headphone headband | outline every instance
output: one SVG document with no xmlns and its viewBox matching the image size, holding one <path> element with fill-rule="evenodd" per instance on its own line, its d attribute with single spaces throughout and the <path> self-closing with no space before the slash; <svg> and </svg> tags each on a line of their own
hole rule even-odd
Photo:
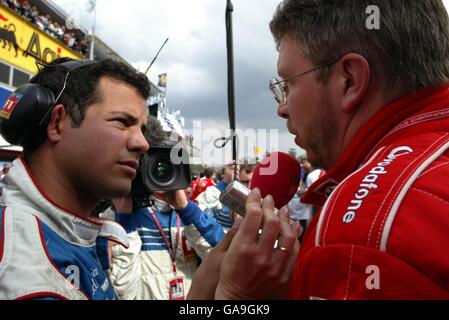
<svg viewBox="0 0 449 320">
<path fill-rule="evenodd" d="M 57 64 L 51 65 L 53 64 L 48 64 L 40 62 L 37 59 L 35 62 L 39 70 L 40 70 L 39 66 L 44 66 L 45 68 L 60 67 L 64 68 L 66 72 L 71 72 L 81 67 L 87 66 L 98 62 L 94 60 L 89 60 L 85 59 L 87 60 L 72 60 Z"/>
</svg>

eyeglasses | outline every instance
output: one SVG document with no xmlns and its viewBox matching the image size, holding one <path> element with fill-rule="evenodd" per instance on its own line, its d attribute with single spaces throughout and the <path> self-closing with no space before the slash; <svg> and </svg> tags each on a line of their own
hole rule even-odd
<svg viewBox="0 0 449 320">
<path fill-rule="evenodd" d="M 309 73 L 334 64 L 338 62 L 341 59 L 338 59 L 324 64 L 307 71 L 299 73 L 287 78 L 288 79 L 279 80 L 275 78 L 269 81 L 269 88 L 273 94 L 273 95 L 275 99 L 278 104 L 286 104 L 287 100 L 287 95 L 285 82 L 297 77 L 299 77 L 305 75 Z"/>
</svg>

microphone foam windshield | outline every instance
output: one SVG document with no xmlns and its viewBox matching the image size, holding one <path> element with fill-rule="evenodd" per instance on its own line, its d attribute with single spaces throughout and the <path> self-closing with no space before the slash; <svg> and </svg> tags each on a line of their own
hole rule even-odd
<svg viewBox="0 0 449 320">
<path fill-rule="evenodd" d="M 270 194 L 274 198 L 275 207 L 279 209 L 286 205 L 294 196 L 297 191 L 300 182 L 301 172 L 301 167 L 298 161 L 288 154 L 281 152 L 272 152 L 269 156 L 265 157 L 261 163 L 255 168 L 250 184 L 250 189 L 259 188 L 263 198 Z"/>
</svg>

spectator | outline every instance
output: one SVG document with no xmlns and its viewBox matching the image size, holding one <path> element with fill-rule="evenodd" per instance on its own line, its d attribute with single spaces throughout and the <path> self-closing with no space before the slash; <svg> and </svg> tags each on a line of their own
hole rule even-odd
<svg viewBox="0 0 449 320">
<path fill-rule="evenodd" d="M 234 165 L 227 165 L 222 169 L 223 179 L 215 187 L 211 187 L 199 195 L 196 199 L 201 209 L 205 210 L 209 209 L 213 215 L 213 216 L 223 227 L 226 233 L 233 226 L 236 219 L 235 213 L 230 210 L 227 206 L 222 205 L 219 200 L 219 196 L 234 179 Z M 238 175 L 237 180 L 248 188 L 252 177 L 254 169 L 253 165 L 243 164 L 237 167 Z"/>
<path fill-rule="evenodd" d="M 249 188 L 249 185 L 251 181 L 254 169 L 254 165 L 244 164 L 242 165 L 240 165 L 239 172 L 238 181 L 244 185 Z"/>
<path fill-rule="evenodd" d="M 36 6 L 32 6 L 29 16 L 30 17 L 30 21 L 34 24 L 36 24 L 39 13 Z"/>
<path fill-rule="evenodd" d="M 203 192 L 208 188 L 212 186 L 216 186 L 213 180 L 215 179 L 215 172 L 213 168 L 206 168 L 204 172 L 204 177 L 200 179 L 197 183 L 192 186 L 192 194 L 190 198 L 191 200 L 195 200 L 198 195 Z"/>
<path fill-rule="evenodd" d="M 44 31 L 46 27 L 46 25 L 44 21 L 45 21 L 45 17 L 43 15 L 39 14 L 37 18 L 37 20 L 36 24 L 41 31 Z"/>
<path fill-rule="evenodd" d="M 310 186 L 318 179 L 326 173 L 323 170 L 315 168 L 305 157 L 302 161 L 303 174 L 306 177 L 301 179 L 301 182 L 305 180 L 305 182 L 300 184 L 297 192 L 292 200 L 288 204 L 290 212 L 290 216 L 292 220 L 296 220 L 300 222 L 302 229 L 300 240 L 301 243 L 302 237 L 309 223 L 317 211 L 317 208 L 309 204 L 303 203 L 301 200 L 301 198 Z"/>
<path fill-rule="evenodd" d="M 0 173 L 0 181 L 3 180 L 8 173 L 11 167 L 12 166 L 8 163 L 5 163 L 3 166 L 3 167 Z"/>
<path fill-rule="evenodd" d="M 12 10 L 37 26 L 40 30 L 45 32 L 52 37 L 60 41 L 72 49 L 87 57 L 89 53 L 89 41 L 84 36 L 80 39 L 76 39 L 76 35 L 72 32 L 68 32 L 64 26 L 60 26 L 57 22 L 52 19 L 50 15 L 46 15 L 40 14 L 36 6 L 31 6 L 28 0 L 2 0 L 1 2 L 7 6 Z"/>
</svg>

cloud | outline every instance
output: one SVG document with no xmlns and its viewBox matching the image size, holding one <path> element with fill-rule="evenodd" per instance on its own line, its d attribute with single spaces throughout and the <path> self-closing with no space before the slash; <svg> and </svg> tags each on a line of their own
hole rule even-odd
<svg viewBox="0 0 449 320">
<path fill-rule="evenodd" d="M 170 110 L 180 110 L 188 125 L 194 120 L 200 120 L 217 128 L 229 128 L 227 93 L 227 59 L 225 17 L 226 1 L 206 0 L 153 0 L 149 1 L 141 0 L 97 0 L 96 35 L 115 51 L 141 71 L 146 69 L 167 36 L 169 40 L 149 72 L 149 77 L 152 82 L 157 84 L 159 74 L 168 72 L 167 101 Z M 268 26 L 277 5 L 281 0 L 264 0 L 252 1 L 234 0 L 233 23 L 236 114 L 237 129 L 278 129 L 283 139 L 280 144 L 284 151 L 296 147 L 291 136 L 285 128 L 285 121 L 276 116 L 276 106 L 267 85 L 268 81 L 276 75 L 277 54 Z M 77 8 L 80 22 L 86 29 L 90 29 L 94 16 L 82 10 L 81 0 L 52 0 L 62 8 Z"/>
</svg>

